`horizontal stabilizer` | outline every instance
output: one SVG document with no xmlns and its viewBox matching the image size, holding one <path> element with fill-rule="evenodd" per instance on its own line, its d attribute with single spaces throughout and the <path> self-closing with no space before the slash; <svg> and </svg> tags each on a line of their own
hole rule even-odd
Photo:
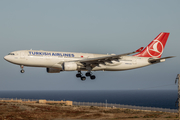
<svg viewBox="0 0 180 120">
<path fill-rule="evenodd" d="M 135 51 L 137 52 L 141 52 L 142 51 L 144 47 L 142 47 L 137 50 Z"/>
<path fill-rule="evenodd" d="M 165 57 L 156 59 L 150 58 L 148 61 L 153 64 L 156 63 L 163 62 L 161 61 L 166 59 L 176 57 L 174 56 L 167 56 L 169 57 Z"/>
</svg>

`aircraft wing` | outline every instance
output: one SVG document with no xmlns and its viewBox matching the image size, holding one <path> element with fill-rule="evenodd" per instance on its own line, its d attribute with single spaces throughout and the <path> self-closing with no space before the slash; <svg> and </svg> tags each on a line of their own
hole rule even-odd
<svg viewBox="0 0 180 120">
<path fill-rule="evenodd" d="M 165 59 L 172 58 L 176 56 L 167 56 L 169 57 L 165 57 L 156 59 L 150 58 L 148 61 L 153 64 L 153 63 L 157 63 L 161 62 L 161 60 L 165 61 Z"/>
<path fill-rule="evenodd" d="M 116 55 L 103 56 L 103 57 L 90 58 L 81 60 L 78 60 L 75 62 L 84 63 L 87 65 L 88 64 L 96 64 L 97 63 L 98 64 L 106 62 L 111 62 L 111 60 L 117 60 L 118 62 L 118 59 L 122 56 L 124 56 L 132 54 L 139 52 L 141 52 L 143 49 L 143 47 L 139 48 L 138 50 L 128 53 Z"/>
</svg>

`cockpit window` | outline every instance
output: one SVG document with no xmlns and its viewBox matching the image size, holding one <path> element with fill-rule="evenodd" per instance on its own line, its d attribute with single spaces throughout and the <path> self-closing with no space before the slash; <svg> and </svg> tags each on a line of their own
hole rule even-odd
<svg viewBox="0 0 180 120">
<path fill-rule="evenodd" d="M 10 53 L 7 55 L 16 55 L 14 53 Z"/>
</svg>

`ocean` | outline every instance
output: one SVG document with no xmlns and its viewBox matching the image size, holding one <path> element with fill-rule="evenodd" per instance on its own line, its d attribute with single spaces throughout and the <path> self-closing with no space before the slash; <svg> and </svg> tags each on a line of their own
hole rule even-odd
<svg viewBox="0 0 180 120">
<path fill-rule="evenodd" d="M 177 101 L 178 94 L 177 90 L 87 90 L 89 91 L 85 90 L 64 91 L 60 90 L 62 91 L 0 91 L 0 98 L 7 98 L 36 99 L 56 100 L 60 101 L 61 100 L 67 100 L 79 102 L 92 102 L 105 103 L 107 99 L 107 103 L 114 103 L 118 104 L 131 105 L 149 107 L 156 107 L 163 108 L 178 109 L 175 105 L 176 99 Z"/>
</svg>

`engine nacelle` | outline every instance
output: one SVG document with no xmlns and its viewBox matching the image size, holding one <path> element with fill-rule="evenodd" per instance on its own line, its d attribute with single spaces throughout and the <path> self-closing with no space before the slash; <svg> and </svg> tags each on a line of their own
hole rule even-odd
<svg viewBox="0 0 180 120">
<path fill-rule="evenodd" d="M 49 73 L 60 73 L 61 69 L 55 68 L 46 68 L 46 71 Z"/>
<path fill-rule="evenodd" d="M 74 62 L 64 62 L 63 69 L 66 71 L 73 71 L 77 70 L 77 64 Z"/>
</svg>

